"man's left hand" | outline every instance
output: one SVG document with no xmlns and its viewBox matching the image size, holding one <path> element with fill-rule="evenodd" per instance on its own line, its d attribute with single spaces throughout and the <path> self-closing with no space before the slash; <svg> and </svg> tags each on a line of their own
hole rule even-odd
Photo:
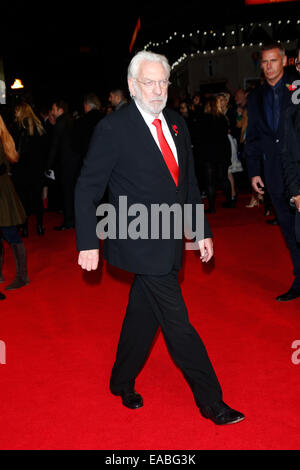
<svg viewBox="0 0 300 470">
<path fill-rule="evenodd" d="M 300 211 L 300 195 L 297 195 L 296 197 L 295 195 L 293 199 L 295 204 L 298 211 L 299 213 Z"/>
<path fill-rule="evenodd" d="M 200 254 L 200 258 L 202 262 L 207 263 L 213 256 L 214 255 L 213 242 L 211 238 L 207 238 L 198 242 L 199 244 Z"/>
</svg>

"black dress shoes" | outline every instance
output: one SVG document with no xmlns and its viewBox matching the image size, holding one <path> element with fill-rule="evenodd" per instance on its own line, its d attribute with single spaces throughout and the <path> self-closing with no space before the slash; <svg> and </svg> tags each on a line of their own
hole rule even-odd
<svg viewBox="0 0 300 470">
<path fill-rule="evenodd" d="M 231 408 L 222 401 L 209 406 L 201 407 L 199 408 L 202 416 L 213 421 L 217 425 L 221 425 L 232 424 L 237 423 L 245 419 L 245 416 L 241 413 Z"/>
<path fill-rule="evenodd" d="M 235 208 L 236 206 L 237 200 L 237 196 L 233 196 L 231 200 L 227 200 L 226 202 L 222 203 L 222 207 L 225 208 Z"/>
<path fill-rule="evenodd" d="M 291 288 L 290 290 L 285 293 L 276 297 L 276 300 L 281 302 L 293 300 L 299 297 L 300 297 L 300 290 Z"/>
<path fill-rule="evenodd" d="M 272 218 L 274 219 L 270 219 L 266 221 L 267 224 L 272 225 L 279 225 L 277 218 Z"/>
<path fill-rule="evenodd" d="M 143 405 L 143 397 L 133 390 L 117 393 L 112 393 L 117 396 L 121 396 L 123 405 L 131 409 L 137 409 L 142 407 Z"/>
</svg>

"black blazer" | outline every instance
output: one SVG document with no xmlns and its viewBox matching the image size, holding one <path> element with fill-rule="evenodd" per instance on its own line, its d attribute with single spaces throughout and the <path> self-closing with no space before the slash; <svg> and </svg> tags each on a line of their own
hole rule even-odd
<svg viewBox="0 0 300 470">
<path fill-rule="evenodd" d="M 74 121 L 73 136 L 73 148 L 80 156 L 81 162 L 86 154 L 88 149 L 90 140 L 94 130 L 96 126 L 103 116 L 98 109 L 93 109 L 86 113 L 80 118 Z"/>
<path fill-rule="evenodd" d="M 78 153 L 74 151 L 73 144 L 73 123 L 70 117 L 65 112 L 56 119 L 56 123 L 53 130 L 50 149 L 47 161 L 47 169 L 54 169 L 56 174 L 56 169 L 60 174 L 62 179 L 69 179 L 75 172 L 79 170 L 80 158 Z"/>
<path fill-rule="evenodd" d="M 31 137 L 27 123 L 25 123 L 26 127 L 24 128 L 18 125 L 14 126 L 12 133 L 19 156 L 18 162 L 11 165 L 12 176 L 15 185 L 20 186 L 34 185 L 36 187 L 42 186 L 43 182 L 43 177 L 46 165 L 47 147 L 47 143 L 46 134 L 40 135 L 35 128 L 34 133 Z"/>
<path fill-rule="evenodd" d="M 108 184 L 109 202 L 115 206 L 117 215 L 117 227 L 120 220 L 118 210 L 119 196 L 127 196 L 127 206 L 141 202 L 150 209 L 151 204 L 180 204 L 191 203 L 194 211 L 196 203 L 201 203 L 199 189 L 196 181 L 189 133 L 182 117 L 174 111 L 165 108 L 163 112 L 177 148 L 179 164 L 179 183 L 177 188 L 174 182 L 161 153 L 148 127 L 133 100 L 132 103 L 118 111 L 107 116 L 96 126 L 89 149 L 76 185 L 75 196 L 76 230 L 78 251 L 99 248 L 99 241 L 96 234 L 96 208 Z M 134 273 L 153 274 L 167 274 L 174 266 L 180 268 L 183 246 L 183 240 L 169 239 L 162 239 L 161 232 L 158 239 L 107 239 L 104 243 L 104 256 L 110 264 Z M 212 236 L 208 223 L 205 218 L 204 239 Z"/>
<path fill-rule="evenodd" d="M 284 88 L 280 117 L 277 131 L 275 132 L 269 127 L 264 108 L 264 94 L 268 85 L 264 84 L 250 93 L 247 100 L 248 110 L 248 124 L 246 134 L 245 152 L 246 156 L 249 177 L 262 176 L 262 168 L 261 164 L 263 163 L 264 175 L 268 191 L 272 194 L 282 194 L 285 192 L 281 159 L 281 155 L 284 141 L 284 129 L 285 113 L 287 108 L 291 101 L 291 97 L 292 93 L 286 85 L 289 79 L 285 75 L 283 76 Z"/>
<path fill-rule="evenodd" d="M 295 105 L 291 104 L 286 111 L 285 124 L 285 133 L 284 144 L 281 156 L 285 183 L 289 198 L 300 194 L 300 104 Z M 295 233 L 297 242 L 300 243 L 300 213 L 295 209 Z M 291 207 L 295 208 L 295 204 L 291 203 Z"/>
<path fill-rule="evenodd" d="M 288 189 L 289 197 L 295 196 L 300 194 L 300 104 L 295 105 L 293 104 L 286 110 L 285 127 L 285 133 L 284 144 L 281 156 L 285 183 Z"/>
</svg>

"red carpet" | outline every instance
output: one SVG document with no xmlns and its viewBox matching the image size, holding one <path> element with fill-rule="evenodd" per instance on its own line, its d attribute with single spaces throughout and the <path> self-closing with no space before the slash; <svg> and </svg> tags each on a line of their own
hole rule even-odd
<svg viewBox="0 0 300 470">
<path fill-rule="evenodd" d="M 245 209 L 248 198 L 240 198 L 237 209 L 219 209 L 209 219 L 215 235 L 215 262 L 204 268 L 194 252 L 187 252 L 181 283 L 192 323 L 203 339 L 223 388 L 225 402 L 245 413 L 247 419 L 238 425 L 219 427 L 201 417 L 190 390 L 178 369 L 172 363 L 161 334 L 159 335 L 146 365 L 136 382 L 136 388 L 144 397 L 144 408 L 134 411 L 124 408 L 119 398 L 111 395 L 108 388 L 110 374 L 130 285 L 131 275 L 109 268 L 105 262 L 102 273 L 82 273 L 77 264 L 74 231 L 57 233 L 51 228 L 60 221 L 60 215 L 46 214 L 46 234 L 41 238 L 35 234 L 33 220 L 30 221 L 30 236 L 25 242 L 28 254 L 30 284 L 22 289 L 7 293 L 7 300 L 0 302 L 0 340 L 6 344 L 6 364 L 0 364 L 0 449 L 169 449 L 299 449 L 300 381 L 300 366 L 292 363 L 292 342 L 300 339 L 300 300 L 280 304 L 273 299 L 287 290 L 292 280 L 291 263 L 278 226 L 267 225 L 261 208 Z M 14 262 L 9 248 L 5 244 L 4 287 L 14 277 Z"/>
</svg>

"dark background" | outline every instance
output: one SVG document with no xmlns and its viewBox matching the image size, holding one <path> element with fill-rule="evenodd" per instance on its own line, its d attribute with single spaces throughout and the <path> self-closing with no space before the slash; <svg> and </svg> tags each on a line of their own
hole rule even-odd
<svg viewBox="0 0 300 470">
<path fill-rule="evenodd" d="M 0 29 L 0 54 L 3 58 L 6 82 L 8 90 L 16 77 L 21 79 L 31 100 L 38 106 L 57 97 L 62 97 L 72 102 L 75 108 L 81 101 L 84 93 L 92 91 L 97 92 L 104 103 L 111 88 L 120 87 L 127 89 L 126 78 L 126 69 L 132 56 L 129 52 L 129 45 L 138 17 L 141 17 L 141 27 L 133 53 L 142 48 L 150 40 L 164 40 L 174 31 L 187 32 L 200 27 L 224 24 L 245 23 L 258 20 L 273 20 L 284 17 L 300 17 L 299 2 L 254 6 L 244 6 L 244 0 L 225 1 L 185 1 L 178 5 L 178 2 L 150 2 L 138 7 L 132 3 L 92 2 L 88 0 L 78 3 L 54 2 L 26 3 L 1 2 Z M 170 55 L 179 53 L 171 50 Z"/>
</svg>

